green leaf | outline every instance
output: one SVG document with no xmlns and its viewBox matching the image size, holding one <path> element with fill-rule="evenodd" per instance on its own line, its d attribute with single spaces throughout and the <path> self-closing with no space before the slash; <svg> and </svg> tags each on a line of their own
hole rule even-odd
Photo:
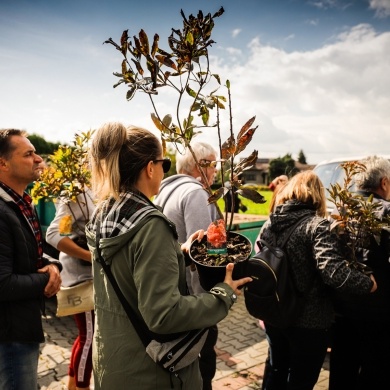
<svg viewBox="0 0 390 390">
<path fill-rule="evenodd" d="M 191 45 L 195 44 L 194 43 L 194 38 L 191 32 L 192 31 L 188 31 L 186 37 L 186 42 L 187 42 Z"/>
<path fill-rule="evenodd" d="M 220 76 L 217 74 L 213 74 L 212 76 L 216 79 L 219 84 L 221 84 Z"/>
<path fill-rule="evenodd" d="M 169 129 L 171 125 L 172 121 L 172 116 L 170 114 L 166 114 L 168 115 L 165 115 L 162 121 L 163 124 L 165 129 Z"/>
<path fill-rule="evenodd" d="M 208 202 L 209 204 L 217 202 L 217 201 L 225 195 L 230 190 L 226 189 L 228 188 L 222 187 L 220 188 L 214 192 L 213 193 L 208 199 Z"/>
<path fill-rule="evenodd" d="M 256 191 L 252 189 L 246 188 L 241 188 L 236 191 L 240 196 L 241 196 L 254 202 L 254 203 L 261 204 L 266 202 L 265 198 L 259 193 Z"/>
<path fill-rule="evenodd" d="M 207 107 L 203 105 L 200 110 L 200 114 L 198 114 L 202 117 L 202 121 L 205 126 L 209 125 L 208 124 L 209 118 L 209 111 Z"/>
<path fill-rule="evenodd" d="M 135 85 L 134 85 L 130 87 L 126 94 L 126 99 L 129 101 L 133 98 L 137 89 Z"/>
<path fill-rule="evenodd" d="M 196 98 L 197 95 L 195 91 L 190 88 L 188 84 L 186 86 L 186 91 L 191 97 Z"/>
<path fill-rule="evenodd" d="M 164 126 L 157 116 L 156 115 L 155 113 L 151 113 L 151 118 L 154 124 L 158 130 L 162 131 L 164 130 Z"/>
<path fill-rule="evenodd" d="M 202 106 L 200 103 L 196 102 L 194 102 L 191 108 L 191 111 L 195 111 L 199 110 Z"/>
</svg>

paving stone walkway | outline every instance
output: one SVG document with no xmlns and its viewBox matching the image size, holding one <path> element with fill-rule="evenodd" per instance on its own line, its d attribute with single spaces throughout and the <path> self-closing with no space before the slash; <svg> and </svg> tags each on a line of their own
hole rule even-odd
<svg viewBox="0 0 390 390">
<path fill-rule="evenodd" d="M 237 303 L 233 306 L 228 316 L 218 324 L 219 336 L 216 348 L 217 352 L 217 372 L 213 381 L 213 390 L 241 390 L 260 389 L 264 370 L 264 364 L 266 359 L 268 347 L 264 332 L 258 325 L 258 321 L 249 315 L 245 309 L 244 298 L 240 296 Z M 77 334 L 77 329 L 72 317 L 63 317 L 59 318 L 55 316 L 56 300 L 51 298 L 47 303 L 47 317 L 43 319 L 46 342 L 42 347 L 38 370 L 39 390 L 66 390 L 67 372 L 72 344 Z M 328 390 L 328 362 L 326 359 L 317 384 L 314 390 Z M 115 389 L 119 390 L 137 390 L 135 389 Z"/>
</svg>

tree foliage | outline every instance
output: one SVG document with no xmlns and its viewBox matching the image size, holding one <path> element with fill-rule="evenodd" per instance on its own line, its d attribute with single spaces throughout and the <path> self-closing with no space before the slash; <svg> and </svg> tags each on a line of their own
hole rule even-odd
<svg viewBox="0 0 390 390">
<path fill-rule="evenodd" d="M 303 151 L 304 150 L 300 150 L 300 151 L 298 155 L 298 162 L 302 164 L 307 164 L 306 157 Z"/>
<path fill-rule="evenodd" d="M 60 143 L 55 143 L 47 141 L 41 136 L 36 134 L 32 134 L 28 136 L 28 138 L 35 148 L 38 155 L 46 155 L 51 154 L 59 147 Z"/>
<path fill-rule="evenodd" d="M 73 145 L 59 145 L 58 149 L 52 154 L 48 156 L 48 165 L 44 170 L 39 180 L 36 181 L 31 191 L 31 195 L 35 203 L 41 198 L 56 198 L 61 197 L 74 202 L 79 194 L 85 192 L 86 187 L 90 187 L 91 175 L 88 165 L 88 144 L 94 131 L 89 131 L 85 133 L 75 134 Z"/>
<path fill-rule="evenodd" d="M 298 171 L 295 166 L 295 162 L 291 155 L 292 154 L 286 154 L 285 156 L 276 158 L 277 159 L 272 159 L 269 164 L 269 174 L 271 182 L 274 178 L 275 178 L 281 175 L 286 175 L 290 177 L 295 175 Z"/>
<path fill-rule="evenodd" d="M 88 145 L 94 131 L 88 131 L 88 132 L 75 135 L 72 145 L 59 145 L 57 149 L 54 153 L 48 156 L 48 163 L 39 180 L 35 182 L 31 191 L 31 195 L 35 204 L 41 199 L 51 199 L 55 201 L 60 198 L 62 202 L 68 205 L 72 202 L 77 204 L 83 214 L 85 222 L 89 220 L 90 215 L 86 215 L 84 211 L 87 210 L 81 205 L 87 203 L 86 195 L 87 191 L 91 186 L 91 173 L 88 164 Z M 70 206 L 69 210 L 74 220 L 77 221 Z M 64 216 L 65 221 L 67 216 Z M 80 231 L 83 230 L 79 227 Z"/>
</svg>

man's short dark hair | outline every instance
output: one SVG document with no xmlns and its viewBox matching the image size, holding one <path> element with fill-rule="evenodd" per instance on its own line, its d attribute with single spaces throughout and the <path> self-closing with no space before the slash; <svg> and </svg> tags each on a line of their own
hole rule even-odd
<svg viewBox="0 0 390 390">
<path fill-rule="evenodd" d="M 23 130 L 13 129 L 0 129 L 0 157 L 6 158 L 10 158 L 9 157 L 13 150 L 14 149 L 12 144 L 10 141 L 10 137 L 13 136 L 22 136 L 26 137 L 27 133 Z"/>
</svg>

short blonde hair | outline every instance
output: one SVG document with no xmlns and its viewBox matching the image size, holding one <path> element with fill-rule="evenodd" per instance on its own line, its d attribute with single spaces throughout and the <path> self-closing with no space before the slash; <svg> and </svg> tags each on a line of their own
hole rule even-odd
<svg viewBox="0 0 390 390">
<path fill-rule="evenodd" d="M 301 172 L 292 177 L 288 183 L 280 190 L 276 197 L 276 206 L 284 203 L 290 200 L 296 200 L 311 205 L 316 209 L 317 215 L 325 217 L 326 215 L 326 202 L 325 191 L 322 183 L 318 176 L 311 170 Z"/>
</svg>

